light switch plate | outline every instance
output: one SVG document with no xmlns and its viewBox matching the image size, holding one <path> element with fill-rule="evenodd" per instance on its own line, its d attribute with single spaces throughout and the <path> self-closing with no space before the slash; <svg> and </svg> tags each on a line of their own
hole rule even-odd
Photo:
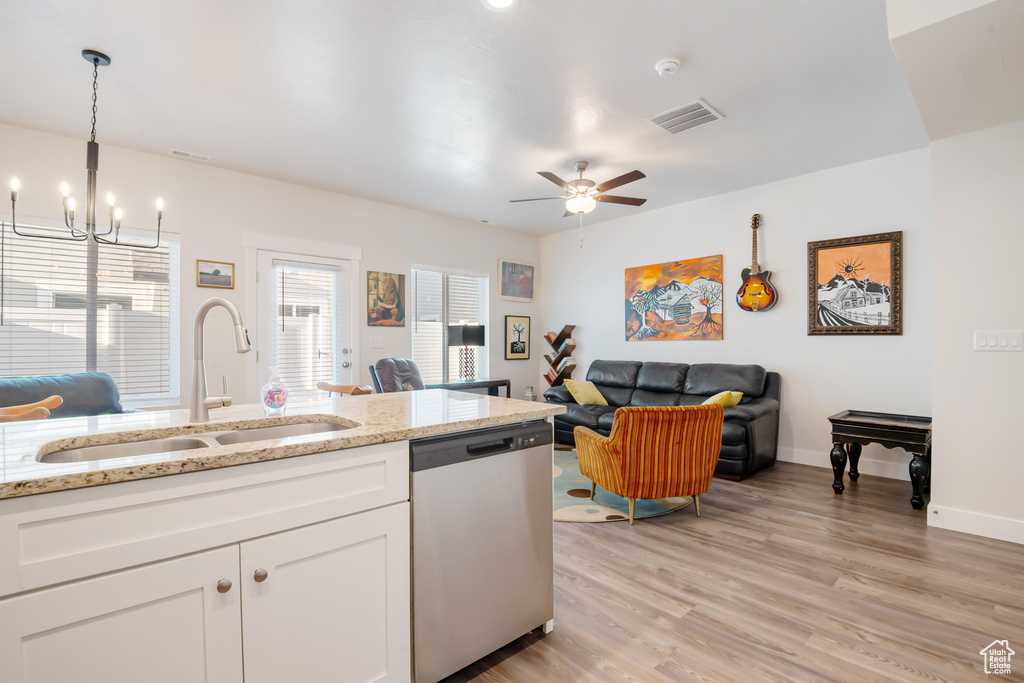
<svg viewBox="0 0 1024 683">
<path fill-rule="evenodd" d="M 1024 351 L 1024 331 L 1017 330 L 1015 331 L 974 331 L 974 351 L 996 351 L 1000 352 L 1017 351 Z"/>
<path fill-rule="evenodd" d="M 384 349 L 384 339 L 381 337 L 370 337 L 370 348 L 375 349 Z"/>
</svg>

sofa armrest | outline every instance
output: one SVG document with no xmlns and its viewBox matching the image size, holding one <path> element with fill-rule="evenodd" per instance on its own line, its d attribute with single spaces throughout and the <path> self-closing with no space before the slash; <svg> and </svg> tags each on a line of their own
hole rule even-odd
<svg viewBox="0 0 1024 683">
<path fill-rule="evenodd" d="M 732 419 L 737 419 L 745 421 L 752 421 L 761 417 L 778 413 L 780 406 L 778 401 L 773 399 L 761 398 L 747 403 L 725 408 L 724 418 L 727 420 Z"/>
<path fill-rule="evenodd" d="M 552 387 L 545 391 L 543 395 L 549 402 L 561 403 L 566 404 L 575 402 L 567 387 L 563 385 Z"/>
</svg>

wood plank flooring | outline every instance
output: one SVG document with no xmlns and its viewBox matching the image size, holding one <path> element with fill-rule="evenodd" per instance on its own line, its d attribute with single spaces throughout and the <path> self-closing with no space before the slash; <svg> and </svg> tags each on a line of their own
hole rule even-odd
<svg viewBox="0 0 1024 683">
<path fill-rule="evenodd" d="M 529 634 L 447 679 L 446 683 L 601 681 L 937 681 L 1024 680 L 1024 546 L 926 527 L 926 513 L 910 507 L 911 483 L 863 475 L 839 497 L 831 491 L 832 470 L 782 462 L 742 483 L 716 479 L 701 500 L 701 519 L 691 509 L 628 524 L 555 524 L 555 629 L 550 635 Z M 996 639 L 1007 639 L 1017 654 L 1010 677 L 985 676 L 980 650 Z"/>
</svg>

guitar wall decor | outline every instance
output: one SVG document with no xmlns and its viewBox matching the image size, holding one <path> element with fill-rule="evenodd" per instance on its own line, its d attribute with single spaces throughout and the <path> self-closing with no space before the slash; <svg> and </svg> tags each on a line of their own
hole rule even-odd
<svg viewBox="0 0 1024 683">
<path fill-rule="evenodd" d="M 771 271 L 759 271 L 757 256 L 757 229 L 760 225 L 761 215 L 753 214 L 751 221 L 751 227 L 753 232 L 752 245 L 752 260 L 751 267 L 743 269 L 741 275 L 743 282 L 736 295 L 737 304 L 744 310 L 755 312 L 765 311 L 773 307 L 777 301 L 777 293 L 770 281 Z"/>
</svg>

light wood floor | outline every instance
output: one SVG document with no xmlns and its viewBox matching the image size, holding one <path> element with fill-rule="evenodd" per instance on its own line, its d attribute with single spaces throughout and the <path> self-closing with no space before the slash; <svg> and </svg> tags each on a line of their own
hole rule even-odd
<svg viewBox="0 0 1024 683">
<path fill-rule="evenodd" d="M 925 512 L 910 507 L 910 483 L 863 475 L 839 497 L 831 491 L 831 470 L 780 462 L 742 483 L 715 479 L 709 492 L 701 497 L 701 519 L 689 508 L 669 515 L 628 523 L 555 523 L 555 630 L 549 635 L 530 634 L 449 678 L 446 682 L 669 681 L 759 681 L 1008 680 L 983 674 L 980 650 L 996 639 L 1007 639 L 1017 653 L 1012 680 L 1024 680 L 1024 546 L 926 527 Z"/>
</svg>

